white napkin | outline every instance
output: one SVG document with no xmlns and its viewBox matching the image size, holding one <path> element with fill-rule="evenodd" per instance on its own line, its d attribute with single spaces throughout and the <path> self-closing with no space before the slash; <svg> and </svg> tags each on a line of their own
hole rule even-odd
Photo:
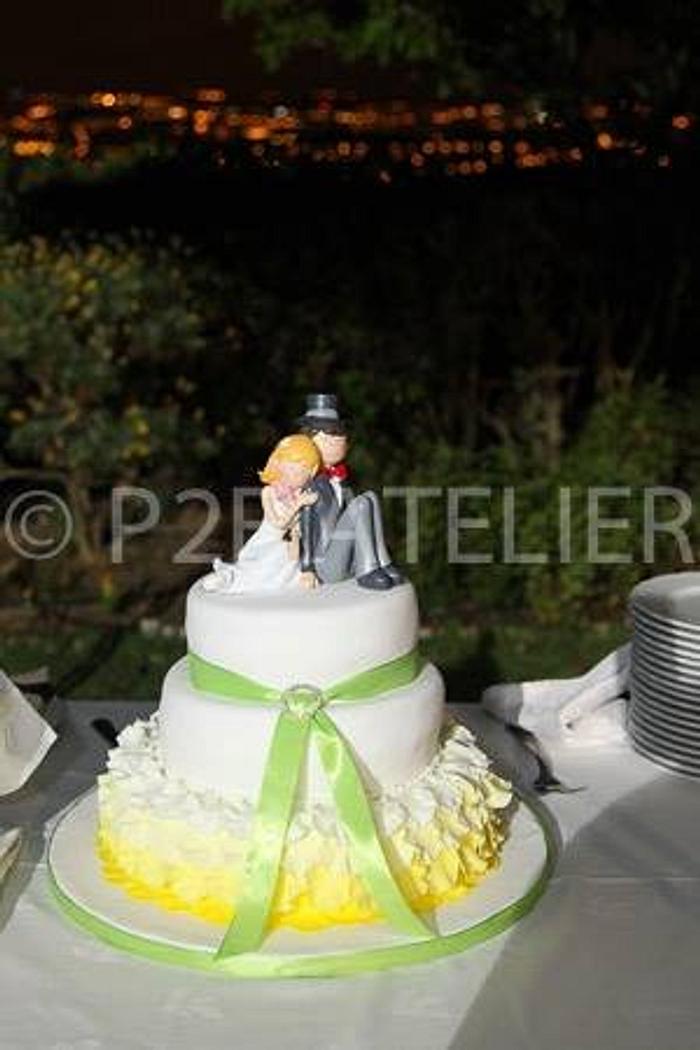
<svg viewBox="0 0 700 1050">
<path fill-rule="evenodd" d="M 0 833 L 0 886 L 10 870 L 20 851 L 22 842 L 22 834 L 20 829 L 12 829 L 8 831 Z"/>
<path fill-rule="evenodd" d="M 626 721 L 626 700 L 620 696 L 628 686 L 632 643 L 627 643 L 609 654 L 582 676 L 565 679 L 542 680 L 520 683 L 503 683 L 490 686 L 482 693 L 481 704 L 492 716 L 507 724 L 521 727 L 534 735 L 547 749 L 557 745 L 588 747 L 622 743 L 627 740 Z"/>
<path fill-rule="evenodd" d="M 24 784 L 43 759 L 45 755 L 56 739 L 56 733 L 38 713 L 7 675 L 0 669 L 0 796 L 16 791 Z"/>
</svg>

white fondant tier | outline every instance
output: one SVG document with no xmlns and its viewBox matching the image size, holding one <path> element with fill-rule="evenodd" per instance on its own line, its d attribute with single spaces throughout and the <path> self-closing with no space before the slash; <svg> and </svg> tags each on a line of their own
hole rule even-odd
<svg viewBox="0 0 700 1050">
<path fill-rule="evenodd" d="M 408 581 L 385 592 L 361 588 L 354 580 L 319 587 L 313 590 L 294 589 L 265 593 L 228 594 L 206 591 L 200 579 L 190 589 L 187 600 L 186 629 L 189 649 L 203 659 L 271 686 L 284 688 L 301 683 L 311 683 L 322 688 L 354 676 L 360 672 L 392 660 L 410 651 L 417 642 L 418 608 L 414 589 Z"/>
<path fill-rule="evenodd" d="M 185 780 L 192 788 L 210 790 L 222 796 L 242 795 L 252 799 L 257 798 L 274 727 L 280 711 L 278 705 L 233 702 L 195 690 L 190 683 L 187 661 L 183 658 L 170 669 L 164 681 L 159 711 L 163 762 L 168 775 Z M 328 703 L 327 710 L 358 760 L 369 789 L 385 790 L 402 785 L 420 773 L 435 756 L 444 710 L 444 684 L 438 669 L 428 664 L 413 683 L 364 701 Z M 327 801 L 331 796 L 320 762 L 312 745 L 308 753 L 300 794 L 302 799 Z M 296 677 L 286 678 L 279 684 L 291 684 Z M 312 681 L 318 682 L 321 675 L 315 675 Z"/>
</svg>

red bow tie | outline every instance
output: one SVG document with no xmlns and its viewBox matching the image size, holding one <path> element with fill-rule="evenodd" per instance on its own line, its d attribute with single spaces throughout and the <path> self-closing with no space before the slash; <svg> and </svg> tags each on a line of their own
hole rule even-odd
<svg viewBox="0 0 700 1050">
<path fill-rule="evenodd" d="M 337 464 L 323 467 L 322 470 L 322 474 L 327 477 L 332 479 L 333 478 L 343 481 L 347 479 L 349 472 L 348 468 L 345 463 L 342 462 Z"/>
</svg>

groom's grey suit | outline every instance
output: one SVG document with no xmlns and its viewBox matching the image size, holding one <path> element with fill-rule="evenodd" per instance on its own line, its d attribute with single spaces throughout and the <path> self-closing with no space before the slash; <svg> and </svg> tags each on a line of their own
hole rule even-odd
<svg viewBox="0 0 700 1050">
<path fill-rule="evenodd" d="M 307 488 L 318 495 L 316 502 L 301 509 L 300 516 L 300 568 L 302 572 L 313 571 L 322 583 L 334 583 L 352 576 L 359 578 L 391 562 L 385 543 L 380 505 L 376 494 L 370 491 L 353 498 L 350 490 L 344 485 L 340 486 L 340 502 L 332 482 L 322 475 L 313 479 Z"/>
</svg>

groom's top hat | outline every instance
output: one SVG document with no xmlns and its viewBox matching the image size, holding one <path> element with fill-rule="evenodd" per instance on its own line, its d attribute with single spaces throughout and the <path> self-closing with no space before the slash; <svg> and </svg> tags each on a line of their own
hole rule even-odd
<svg viewBox="0 0 700 1050">
<path fill-rule="evenodd" d="M 346 425 L 339 415 L 336 395 L 324 393 L 307 394 L 306 401 L 306 410 L 303 416 L 299 417 L 296 422 L 304 430 L 322 431 L 333 434 L 346 434 Z"/>
</svg>

